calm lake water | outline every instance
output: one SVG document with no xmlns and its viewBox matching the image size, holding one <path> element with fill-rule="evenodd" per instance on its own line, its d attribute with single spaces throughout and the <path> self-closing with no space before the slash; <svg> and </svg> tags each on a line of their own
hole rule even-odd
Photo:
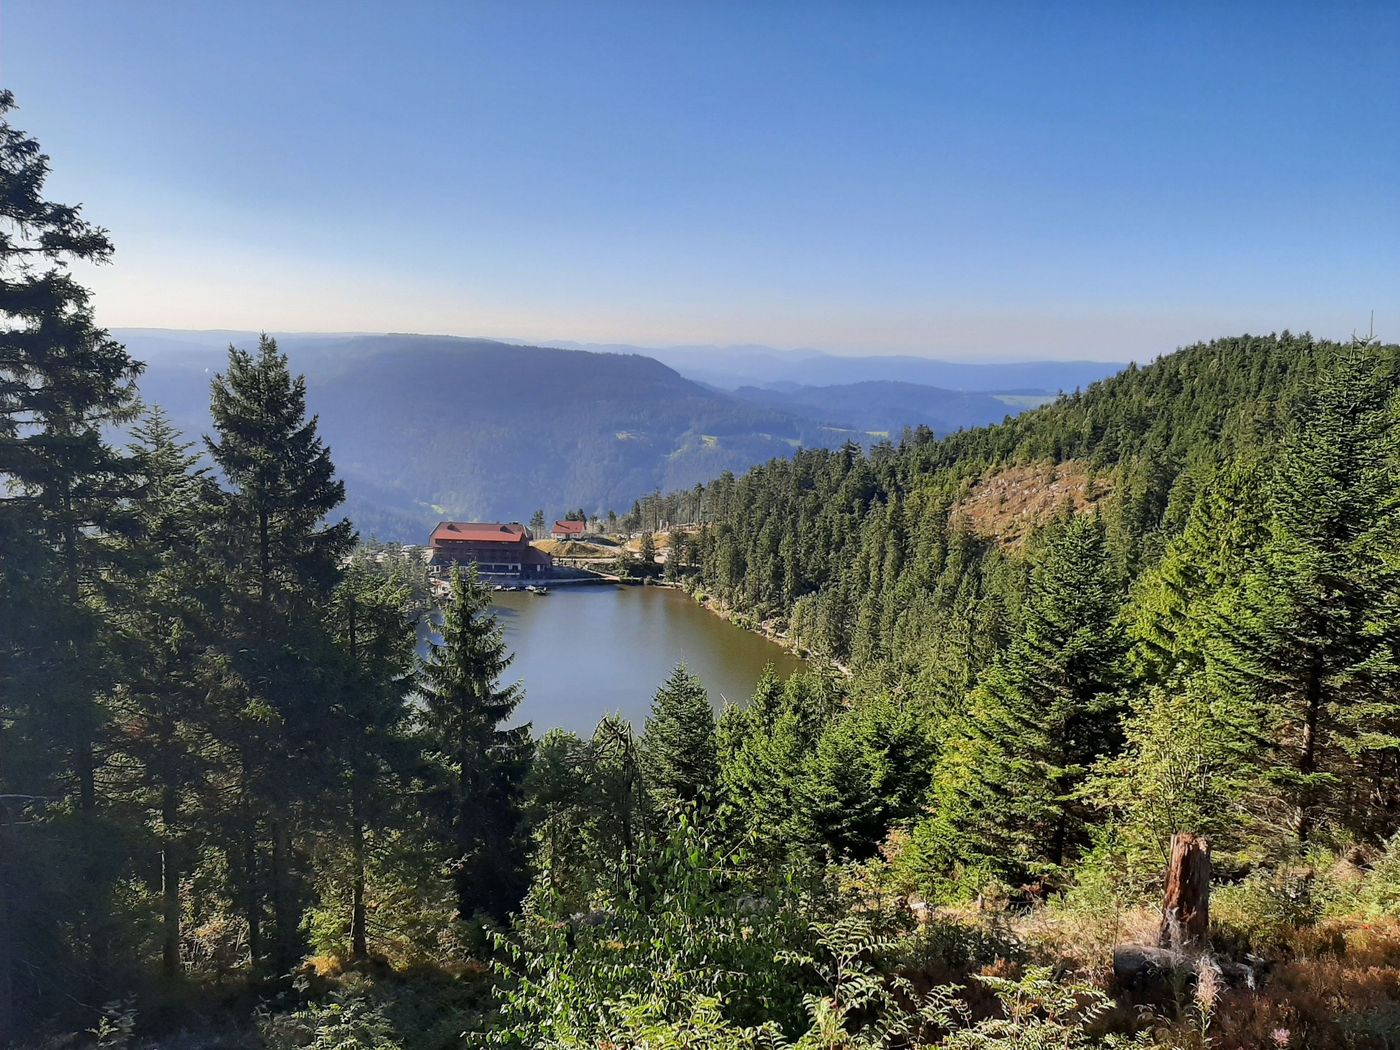
<svg viewBox="0 0 1400 1050">
<path fill-rule="evenodd" d="M 725 702 L 745 704 L 766 664 L 771 663 L 784 678 L 802 662 L 772 641 L 741 629 L 703 609 L 681 591 L 649 587 L 584 586 L 556 588 L 543 598 L 524 592 L 495 592 L 492 598 L 508 645 L 517 656 L 506 677 L 522 682 L 526 696 L 517 711 L 521 719 L 531 721 L 537 736 L 554 727 L 589 735 L 603 714 L 620 711 L 640 731 L 656 691 L 677 664 L 683 662 L 708 688 L 717 709 Z"/>
</svg>

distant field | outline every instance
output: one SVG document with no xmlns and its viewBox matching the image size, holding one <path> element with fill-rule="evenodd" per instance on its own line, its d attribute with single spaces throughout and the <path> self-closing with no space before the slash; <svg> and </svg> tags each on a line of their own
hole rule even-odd
<svg viewBox="0 0 1400 1050">
<path fill-rule="evenodd" d="M 1013 408 L 1020 410 L 1033 409 L 1057 400 L 1058 394 L 993 394 L 994 398 Z"/>
</svg>

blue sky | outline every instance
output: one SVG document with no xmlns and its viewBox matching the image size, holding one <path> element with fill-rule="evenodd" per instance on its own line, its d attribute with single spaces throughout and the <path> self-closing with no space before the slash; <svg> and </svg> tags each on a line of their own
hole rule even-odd
<svg viewBox="0 0 1400 1050">
<path fill-rule="evenodd" d="M 111 325 L 337 331 L 406 331 L 647 344 L 747 342 L 966 358 L 1146 358 L 1203 337 L 1288 327 L 1343 337 L 1376 312 L 1378 333 L 1400 338 L 1400 4 L 583 3 L 235 2 L 0 0 L 0 73 L 21 104 L 15 118 L 53 157 L 52 196 L 81 203 L 116 239 L 116 263 L 91 275 L 100 319 Z"/>
</svg>

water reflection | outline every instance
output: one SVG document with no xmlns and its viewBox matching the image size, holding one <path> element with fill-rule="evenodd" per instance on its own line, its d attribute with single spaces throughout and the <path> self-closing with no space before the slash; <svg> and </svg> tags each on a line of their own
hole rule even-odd
<svg viewBox="0 0 1400 1050">
<path fill-rule="evenodd" d="M 742 630 L 705 611 L 680 592 L 659 588 L 627 587 L 556 588 L 545 598 L 522 592 L 496 592 L 491 596 L 508 645 L 516 655 L 506 679 L 522 682 L 527 693 L 519 709 L 521 720 L 531 720 L 537 735 L 557 726 L 587 735 L 605 713 L 619 712 L 641 728 L 655 691 L 677 663 L 683 662 L 704 682 L 717 707 L 724 703 L 746 703 L 765 665 L 771 662 L 784 677 L 802 663 L 770 640 Z"/>
</svg>

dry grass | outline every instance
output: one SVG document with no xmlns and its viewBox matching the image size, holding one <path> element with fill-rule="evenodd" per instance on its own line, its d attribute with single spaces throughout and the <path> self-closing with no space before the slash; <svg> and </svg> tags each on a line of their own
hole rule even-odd
<svg viewBox="0 0 1400 1050">
<path fill-rule="evenodd" d="M 618 548 L 587 542 L 568 540 L 564 541 L 550 540 L 540 540 L 532 544 L 537 548 L 555 557 L 584 558 L 616 558 L 618 553 Z"/>
<path fill-rule="evenodd" d="M 1200 1007 L 1190 989 L 1175 1009 L 1167 999 L 1155 1004 L 1155 1045 L 1230 1050 L 1391 1050 L 1400 1049 L 1400 920 L 1400 916 L 1371 920 L 1354 917 L 1333 919 L 1290 932 L 1288 958 L 1262 962 L 1258 987 L 1233 986 L 1212 995 L 1203 1039 Z M 1155 942 L 1158 915 L 1152 908 L 1127 910 L 1115 916 L 1089 915 L 1053 908 L 1039 907 L 1009 919 L 1009 929 L 1027 946 L 1032 958 L 1102 983 L 1110 972 L 1114 944 Z M 1140 1026 L 1147 1018 L 1126 1002 L 1113 1021 L 1120 1030 Z"/>
<path fill-rule="evenodd" d="M 1050 520 L 1069 503 L 1078 514 L 1090 510 L 1112 491 L 1111 479 L 1092 474 L 1087 464 L 1071 461 L 1059 464 L 1047 463 L 1003 468 L 988 475 L 974 485 L 970 493 L 954 511 L 979 536 L 1013 546 L 1023 543 L 1035 527 Z"/>
</svg>

